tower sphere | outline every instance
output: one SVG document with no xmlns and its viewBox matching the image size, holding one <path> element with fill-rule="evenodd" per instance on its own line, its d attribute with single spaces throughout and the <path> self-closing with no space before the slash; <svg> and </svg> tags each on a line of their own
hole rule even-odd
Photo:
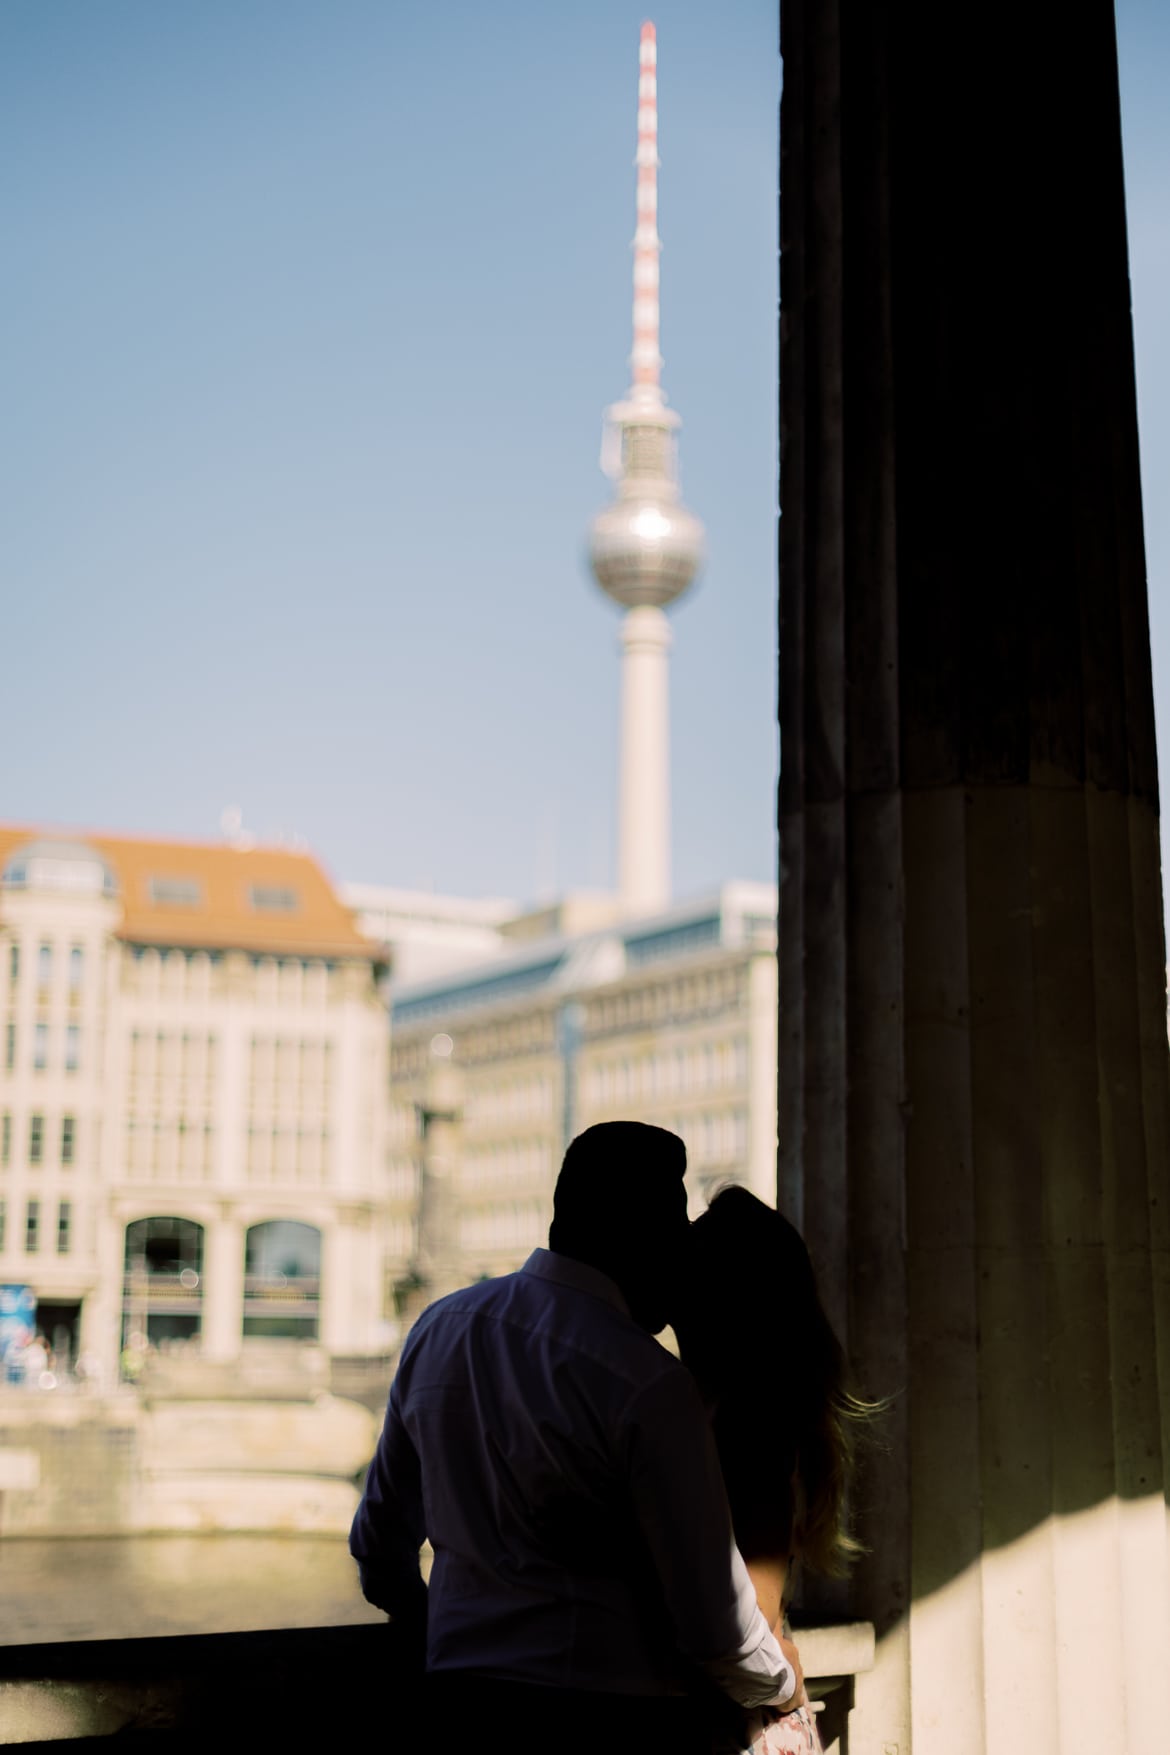
<svg viewBox="0 0 1170 1755">
<path fill-rule="evenodd" d="M 642 606 L 667 607 L 684 593 L 701 566 L 704 551 L 703 530 L 699 520 L 675 499 L 637 494 L 620 498 L 596 515 L 590 529 L 590 562 L 599 586 L 615 601 L 628 609 Z"/>
</svg>

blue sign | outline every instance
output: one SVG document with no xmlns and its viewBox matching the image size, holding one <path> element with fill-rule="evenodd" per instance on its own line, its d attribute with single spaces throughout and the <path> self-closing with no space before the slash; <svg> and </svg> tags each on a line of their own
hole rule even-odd
<svg viewBox="0 0 1170 1755">
<path fill-rule="evenodd" d="M 23 1350 L 35 1337 L 37 1299 L 33 1288 L 26 1285 L 0 1284 L 0 1368 L 9 1381 L 19 1381 L 23 1375 Z"/>
</svg>

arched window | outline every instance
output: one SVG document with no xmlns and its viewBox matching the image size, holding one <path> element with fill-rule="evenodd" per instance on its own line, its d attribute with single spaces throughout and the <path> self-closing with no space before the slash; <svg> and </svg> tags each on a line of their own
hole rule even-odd
<svg viewBox="0 0 1170 1755">
<path fill-rule="evenodd" d="M 316 1227 L 297 1221 L 283 1219 L 263 1222 L 251 1227 L 246 1234 L 243 1338 L 316 1341 L 319 1334 L 321 1234 Z"/>
<path fill-rule="evenodd" d="M 132 1378 L 137 1375 L 133 1359 L 162 1344 L 197 1341 L 202 1327 L 204 1228 L 195 1221 L 181 1217 L 158 1215 L 134 1221 L 126 1227 L 124 1249 L 123 1317 L 123 1350 L 129 1357 L 125 1374 Z"/>
</svg>

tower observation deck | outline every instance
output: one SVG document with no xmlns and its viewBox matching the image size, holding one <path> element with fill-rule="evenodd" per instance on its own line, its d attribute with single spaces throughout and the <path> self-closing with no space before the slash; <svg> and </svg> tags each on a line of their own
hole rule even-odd
<svg viewBox="0 0 1170 1755">
<path fill-rule="evenodd" d="M 619 890 L 624 911 L 637 914 L 659 908 L 670 900 L 670 798 L 668 660 L 671 636 L 664 610 L 688 588 L 702 564 L 704 548 L 702 524 L 682 504 L 678 482 L 677 447 L 678 415 L 668 407 L 661 385 L 659 274 L 656 35 L 653 24 L 646 23 L 640 40 L 637 148 L 637 221 L 634 242 L 633 344 L 630 387 L 626 399 L 607 409 L 601 466 L 615 481 L 615 499 L 592 520 L 589 551 L 593 573 L 602 590 L 624 609 L 619 794 Z"/>
</svg>

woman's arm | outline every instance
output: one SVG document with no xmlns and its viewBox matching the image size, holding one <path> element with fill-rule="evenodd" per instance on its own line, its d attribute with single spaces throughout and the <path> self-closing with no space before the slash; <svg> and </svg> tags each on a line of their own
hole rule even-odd
<svg viewBox="0 0 1170 1755">
<path fill-rule="evenodd" d="M 757 1558 L 745 1562 L 762 1614 L 778 1641 L 784 1654 L 800 1678 L 800 1686 L 792 1699 L 786 1702 L 783 1710 L 788 1711 L 808 1704 L 798 1649 L 792 1641 L 784 1637 L 782 1629 L 784 1613 L 784 1590 L 789 1568 L 789 1556 Z"/>
<path fill-rule="evenodd" d="M 789 1560 L 787 1555 L 776 1557 L 755 1557 L 745 1561 L 759 1606 L 773 1633 L 779 1635 L 783 1616 L 784 1591 L 788 1570 Z"/>
</svg>

